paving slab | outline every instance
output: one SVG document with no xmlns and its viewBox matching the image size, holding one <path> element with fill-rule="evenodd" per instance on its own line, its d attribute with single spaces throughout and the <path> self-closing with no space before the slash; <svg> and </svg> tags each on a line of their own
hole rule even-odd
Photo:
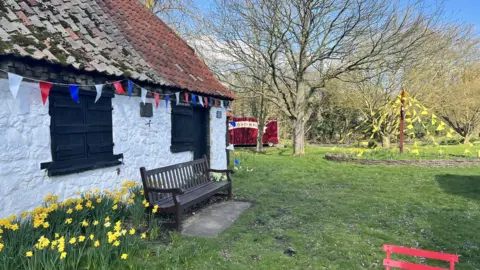
<svg viewBox="0 0 480 270">
<path fill-rule="evenodd" d="M 235 220 L 247 209 L 251 206 L 251 203 L 247 202 L 229 201 L 213 204 L 201 210 L 201 211 L 185 220 L 182 224 L 182 235 L 195 236 L 208 237 L 212 238 L 215 237 L 232 225 Z"/>
</svg>

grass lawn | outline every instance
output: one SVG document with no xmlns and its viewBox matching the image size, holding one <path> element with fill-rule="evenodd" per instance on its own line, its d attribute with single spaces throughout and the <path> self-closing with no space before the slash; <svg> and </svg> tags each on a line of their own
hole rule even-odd
<svg viewBox="0 0 480 270">
<path fill-rule="evenodd" d="M 332 149 L 316 147 L 308 149 L 305 157 L 291 157 L 289 150 L 271 149 L 264 155 L 255 155 L 241 150 L 240 157 L 243 166 L 254 170 L 250 172 L 242 170 L 234 175 L 234 193 L 237 198 L 256 201 L 256 206 L 248 210 L 225 232 L 215 239 L 208 239 L 182 236 L 176 233 L 171 234 L 171 243 L 167 245 L 153 245 L 138 258 L 138 267 L 142 269 L 362 269 L 384 269 L 381 262 L 385 256 L 381 246 L 386 243 L 461 254 L 460 262 L 455 269 L 480 269 L 480 167 L 458 168 L 432 168 L 381 166 L 364 166 L 329 162 L 323 159 L 324 154 Z M 289 247 L 297 252 L 293 258 L 283 253 Z"/>
</svg>

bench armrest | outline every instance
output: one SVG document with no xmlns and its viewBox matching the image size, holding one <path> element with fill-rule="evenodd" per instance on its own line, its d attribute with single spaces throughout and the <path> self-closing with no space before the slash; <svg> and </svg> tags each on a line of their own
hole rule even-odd
<svg viewBox="0 0 480 270">
<path fill-rule="evenodd" d="M 162 193 L 171 193 L 180 195 L 184 194 L 184 191 L 180 188 L 170 188 L 166 189 L 160 188 L 148 188 L 147 191 Z"/>
<path fill-rule="evenodd" d="M 230 169 L 221 170 L 213 169 L 208 169 L 209 172 L 222 173 L 227 173 L 234 174 L 234 171 Z"/>
</svg>

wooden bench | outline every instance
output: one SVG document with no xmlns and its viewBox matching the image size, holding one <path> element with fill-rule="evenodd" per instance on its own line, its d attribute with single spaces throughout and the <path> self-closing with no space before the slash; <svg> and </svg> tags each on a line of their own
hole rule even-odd
<svg viewBox="0 0 480 270">
<path fill-rule="evenodd" d="M 150 170 L 146 170 L 144 166 L 140 170 L 145 196 L 151 207 L 158 206 L 158 213 L 171 213 L 175 214 L 175 228 L 180 231 L 181 225 L 181 216 L 183 211 L 187 208 L 209 198 L 224 189 L 227 193 L 228 199 L 232 199 L 232 191 L 231 176 L 232 170 L 220 170 L 210 169 L 207 157 L 201 159 L 174 165 Z M 212 173 L 225 173 L 228 181 L 216 182 L 211 180 L 210 175 Z"/>
<path fill-rule="evenodd" d="M 436 267 L 419 264 L 412 263 L 403 261 L 391 260 L 391 253 L 395 253 L 404 255 L 415 256 L 425 258 L 440 260 L 449 262 L 450 266 L 449 269 L 454 270 L 454 265 L 458 260 L 459 256 L 454 254 L 443 253 L 424 250 L 408 248 L 400 246 L 388 245 L 384 245 L 383 248 L 386 253 L 386 259 L 384 259 L 383 264 L 386 268 L 386 270 L 390 270 L 391 267 L 396 268 L 416 270 L 443 270 L 447 268 Z"/>
</svg>

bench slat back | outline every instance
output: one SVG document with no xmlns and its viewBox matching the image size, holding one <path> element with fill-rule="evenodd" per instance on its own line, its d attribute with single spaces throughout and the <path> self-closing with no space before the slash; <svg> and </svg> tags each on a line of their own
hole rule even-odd
<svg viewBox="0 0 480 270">
<path fill-rule="evenodd" d="M 204 158 L 187 162 L 164 167 L 150 170 L 141 170 L 142 177 L 142 181 L 144 188 L 145 195 L 150 203 L 171 197 L 171 193 L 165 193 L 149 192 L 147 188 L 162 188 L 166 189 L 175 188 L 181 188 L 185 190 L 191 189 L 202 184 L 209 182 L 210 180 L 208 169 L 209 169 L 208 161 L 206 157 Z"/>
<path fill-rule="evenodd" d="M 383 263 L 387 270 L 390 270 L 390 267 L 393 267 L 405 269 L 431 270 L 442 269 L 446 268 L 435 267 L 394 260 L 391 259 L 391 254 L 394 253 L 405 255 L 414 256 L 445 261 L 449 262 L 450 266 L 449 270 L 454 270 L 454 264 L 458 262 L 459 255 L 445 253 L 416 249 L 408 248 L 400 246 L 388 245 L 384 245 L 383 248 L 386 253 L 386 259 L 384 259 Z"/>
</svg>

